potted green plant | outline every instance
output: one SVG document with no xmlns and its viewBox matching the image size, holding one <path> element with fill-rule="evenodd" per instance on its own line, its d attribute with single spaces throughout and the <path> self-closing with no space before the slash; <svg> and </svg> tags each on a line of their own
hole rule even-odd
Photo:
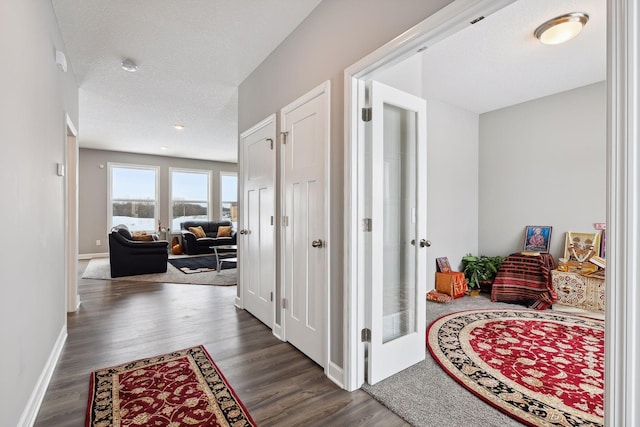
<svg viewBox="0 0 640 427">
<path fill-rule="evenodd" d="M 494 279 L 501 265 L 505 258 L 501 256 L 495 256 L 491 257 L 487 256 L 474 256 L 469 253 L 464 257 L 462 258 L 463 270 L 469 289 L 472 295 L 475 291 L 476 295 L 481 289 L 485 291 L 490 291 Z"/>
</svg>

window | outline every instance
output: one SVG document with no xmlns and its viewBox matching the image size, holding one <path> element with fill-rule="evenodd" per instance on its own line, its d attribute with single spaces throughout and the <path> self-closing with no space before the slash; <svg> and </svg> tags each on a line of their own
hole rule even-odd
<svg viewBox="0 0 640 427">
<path fill-rule="evenodd" d="M 238 212 L 237 205 L 237 174 L 234 172 L 221 172 L 221 218 L 232 222 L 237 227 L 237 216 Z"/>
<path fill-rule="evenodd" d="M 109 189 L 108 218 L 110 227 L 124 223 L 132 231 L 152 231 L 156 229 L 158 218 L 158 182 L 159 168 L 151 166 L 140 166 L 109 164 Z"/>
<path fill-rule="evenodd" d="M 171 229 L 176 230 L 180 230 L 180 223 L 187 220 L 200 219 L 208 220 L 210 209 L 210 189 L 211 171 L 181 170 L 170 168 L 171 182 Z"/>
</svg>

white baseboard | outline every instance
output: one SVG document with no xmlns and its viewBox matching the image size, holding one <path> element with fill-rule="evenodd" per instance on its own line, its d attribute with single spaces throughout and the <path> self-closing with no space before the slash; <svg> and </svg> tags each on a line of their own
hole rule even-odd
<svg viewBox="0 0 640 427">
<path fill-rule="evenodd" d="M 236 296 L 235 301 L 235 306 L 239 309 L 244 309 L 243 305 L 243 301 L 241 297 Z"/>
<path fill-rule="evenodd" d="M 344 388 L 344 370 L 333 362 L 329 362 L 328 368 L 325 373 L 328 378 L 341 388 L 345 389 Z"/>
<path fill-rule="evenodd" d="M 282 341 L 286 341 L 285 340 L 283 337 L 283 335 L 282 326 L 274 323 L 274 325 L 272 329 L 272 332 L 274 336 Z"/>
<path fill-rule="evenodd" d="M 85 260 L 95 258 L 105 258 L 109 256 L 109 255 L 108 251 L 107 253 L 97 253 L 83 254 L 79 254 L 78 257 L 79 260 Z"/>
<path fill-rule="evenodd" d="M 62 328 L 49 357 L 41 373 L 24 410 L 18 422 L 18 427 L 29 427 L 33 426 L 46 392 L 67 337 L 67 326 L 65 322 Z"/>
</svg>

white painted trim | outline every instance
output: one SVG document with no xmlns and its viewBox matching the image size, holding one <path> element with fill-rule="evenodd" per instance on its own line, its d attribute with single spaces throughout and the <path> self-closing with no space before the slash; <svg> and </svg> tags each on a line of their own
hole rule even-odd
<svg viewBox="0 0 640 427">
<path fill-rule="evenodd" d="M 79 223 L 78 211 L 79 207 L 79 147 L 76 127 L 68 113 L 65 113 L 64 145 L 66 172 L 65 177 L 64 190 L 65 220 L 64 218 L 65 236 L 64 242 L 65 264 L 66 312 L 76 312 L 80 305 L 80 299 L 78 291 L 77 266 Z"/>
<path fill-rule="evenodd" d="M 273 326 L 272 332 L 274 336 L 282 341 L 286 341 L 283 336 L 283 331 L 281 325 L 274 323 L 274 328 Z"/>
<path fill-rule="evenodd" d="M 53 347 L 33 390 L 19 420 L 17 426 L 22 427 L 33 426 L 48 387 L 67 337 L 67 325 L 65 321 L 62 327 Z"/>
<path fill-rule="evenodd" d="M 243 302 L 242 298 L 240 296 L 236 296 L 234 305 L 239 309 L 244 309 Z"/>
<path fill-rule="evenodd" d="M 342 388 L 344 388 L 344 370 L 339 366 L 329 360 L 328 367 L 325 371 L 328 378 L 337 385 Z"/>
<path fill-rule="evenodd" d="M 79 254 L 78 257 L 79 260 L 89 260 L 95 258 L 105 258 L 109 257 L 109 253 L 107 252 L 105 253 L 93 253 Z"/>
<path fill-rule="evenodd" d="M 607 248 L 605 338 L 605 426 L 628 427 L 640 425 L 640 330 L 640 290 L 637 286 L 640 282 L 640 224 L 638 219 L 640 215 L 640 131 L 638 127 L 638 117 L 640 113 L 639 39 L 640 23 L 640 7 L 637 0 L 610 0 L 608 4 L 607 89 L 608 104 L 607 139 Z"/>
</svg>

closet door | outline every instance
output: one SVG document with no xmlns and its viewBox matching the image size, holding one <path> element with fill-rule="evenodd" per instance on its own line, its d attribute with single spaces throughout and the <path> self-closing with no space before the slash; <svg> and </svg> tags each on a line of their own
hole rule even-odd
<svg viewBox="0 0 640 427">
<path fill-rule="evenodd" d="M 328 303 L 329 299 L 328 272 L 329 251 L 328 232 L 329 205 L 328 201 L 329 119 L 329 82 L 326 82 L 281 110 L 281 130 L 283 134 L 282 170 L 284 222 L 283 227 L 283 239 L 284 323 L 285 339 L 295 346 L 324 368 L 328 359 Z"/>
<path fill-rule="evenodd" d="M 276 127 L 275 114 L 240 135 L 241 150 L 241 197 L 242 201 L 239 232 L 237 239 L 240 251 L 239 280 L 244 308 L 270 328 L 274 327 L 275 299 L 275 267 L 276 263 L 275 250 L 275 167 L 276 163 L 275 154 Z"/>
</svg>

